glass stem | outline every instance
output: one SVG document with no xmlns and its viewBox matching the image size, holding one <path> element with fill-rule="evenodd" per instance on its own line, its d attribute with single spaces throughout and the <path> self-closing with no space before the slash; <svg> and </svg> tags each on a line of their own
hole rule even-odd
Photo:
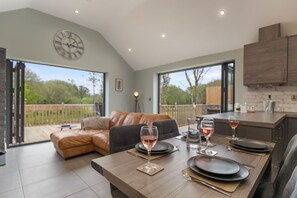
<svg viewBox="0 0 297 198">
<path fill-rule="evenodd" d="M 205 154 L 208 149 L 209 143 L 209 138 L 206 138 L 206 145 Z"/>
<path fill-rule="evenodd" d="M 233 128 L 233 133 L 232 138 L 235 138 L 235 128 Z"/>
<path fill-rule="evenodd" d="M 149 168 L 151 165 L 150 160 L 151 152 L 152 151 L 148 150 L 148 164 L 147 164 Z"/>
</svg>

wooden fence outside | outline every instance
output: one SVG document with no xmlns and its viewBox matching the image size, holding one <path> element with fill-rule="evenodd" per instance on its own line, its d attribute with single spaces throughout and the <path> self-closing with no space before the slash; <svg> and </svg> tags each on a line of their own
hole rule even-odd
<svg viewBox="0 0 297 198">
<path fill-rule="evenodd" d="M 79 123 L 82 119 L 87 117 L 96 115 L 96 110 L 94 104 L 56 104 L 49 104 L 45 105 L 25 105 L 25 126 L 51 125 L 60 124 Z M 220 108 L 220 105 L 214 105 L 198 104 L 193 107 L 193 105 L 160 105 L 160 113 L 169 115 L 176 120 L 179 126 L 183 126 L 187 125 L 187 118 L 194 118 L 197 116 L 207 114 L 209 113 L 209 109 L 216 108 Z"/>
<path fill-rule="evenodd" d="M 82 104 L 84 105 L 78 104 L 51 104 L 47 105 L 25 105 L 24 112 L 25 110 L 25 126 L 49 125 L 58 124 L 79 123 L 83 118 L 96 115 L 96 111 L 95 106 L 94 104 Z"/>
<path fill-rule="evenodd" d="M 220 108 L 220 105 L 210 105 L 202 104 L 198 104 L 194 106 L 192 105 L 161 105 L 160 108 L 160 113 L 162 114 L 166 114 L 170 116 L 176 120 L 179 126 L 183 126 L 187 125 L 187 118 L 195 118 L 196 116 L 208 114 L 208 109 L 216 108 Z"/>
</svg>

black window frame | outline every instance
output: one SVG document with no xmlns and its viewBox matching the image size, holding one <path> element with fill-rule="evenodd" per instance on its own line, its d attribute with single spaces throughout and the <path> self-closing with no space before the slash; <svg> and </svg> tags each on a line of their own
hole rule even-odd
<svg viewBox="0 0 297 198">
<path fill-rule="evenodd" d="M 228 89 L 229 91 L 227 84 L 228 86 L 228 71 L 227 73 L 228 66 L 229 64 L 233 64 L 233 95 L 232 93 L 233 99 L 233 103 L 232 107 L 234 108 L 235 96 L 235 60 L 231 60 L 233 61 L 228 61 L 220 63 L 210 65 L 200 66 L 183 69 L 166 72 L 158 73 L 158 113 L 160 113 L 160 104 L 161 100 L 160 95 L 160 81 L 161 75 L 183 71 L 184 71 L 197 68 L 210 67 L 214 66 L 221 65 L 221 82 L 222 80 L 221 87 L 221 112 L 227 112 L 228 98 L 226 96 L 228 96 Z M 223 92 L 225 92 L 225 96 L 224 95 Z"/>
</svg>

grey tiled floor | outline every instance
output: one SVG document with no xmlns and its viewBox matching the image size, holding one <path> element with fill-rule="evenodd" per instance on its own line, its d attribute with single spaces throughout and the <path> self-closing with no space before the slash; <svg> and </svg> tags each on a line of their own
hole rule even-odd
<svg viewBox="0 0 297 198">
<path fill-rule="evenodd" d="M 55 151 L 51 142 L 43 143 L 18 147 L 7 149 L 6 160 L 6 166 L 0 166 L 0 198 L 84 198 L 111 198 L 109 184 L 106 179 L 93 169 L 90 164 L 92 159 L 100 157 L 99 153 L 93 153 L 66 160 L 62 159 Z"/>
</svg>

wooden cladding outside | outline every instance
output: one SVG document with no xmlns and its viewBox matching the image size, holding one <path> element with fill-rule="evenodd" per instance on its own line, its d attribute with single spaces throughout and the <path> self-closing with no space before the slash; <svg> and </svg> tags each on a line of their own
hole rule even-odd
<svg viewBox="0 0 297 198">
<path fill-rule="evenodd" d="M 25 110 L 25 126 L 32 126 L 50 124 L 58 124 L 79 123 L 83 118 L 87 117 L 96 115 L 95 109 L 95 105 L 93 104 L 82 104 L 84 105 L 76 104 L 51 104 L 49 105 L 25 105 L 24 112 Z"/>
<path fill-rule="evenodd" d="M 206 104 L 209 105 L 220 105 L 221 103 L 221 87 L 219 86 L 215 86 L 217 87 L 207 87 L 206 90 Z M 229 89 L 228 96 L 228 104 L 233 104 L 233 86 L 231 85 L 229 85 L 228 91 Z"/>
<path fill-rule="evenodd" d="M 221 87 L 219 86 L 215 86 L 217 87 L 207 87 L 206 90 L 206 104 L 213 105 L 221 104 Z"/>
<path fill-rule="evenodd" d="M 288 52 L 287 54 L 288 44 L 287 37 L 283 37 L 278 39 L 260 42 L 247 45 L 244 46 L 244 85 L 267 84 L 282 84 L 287 82 L 287 62 Z"/>
</svg>

